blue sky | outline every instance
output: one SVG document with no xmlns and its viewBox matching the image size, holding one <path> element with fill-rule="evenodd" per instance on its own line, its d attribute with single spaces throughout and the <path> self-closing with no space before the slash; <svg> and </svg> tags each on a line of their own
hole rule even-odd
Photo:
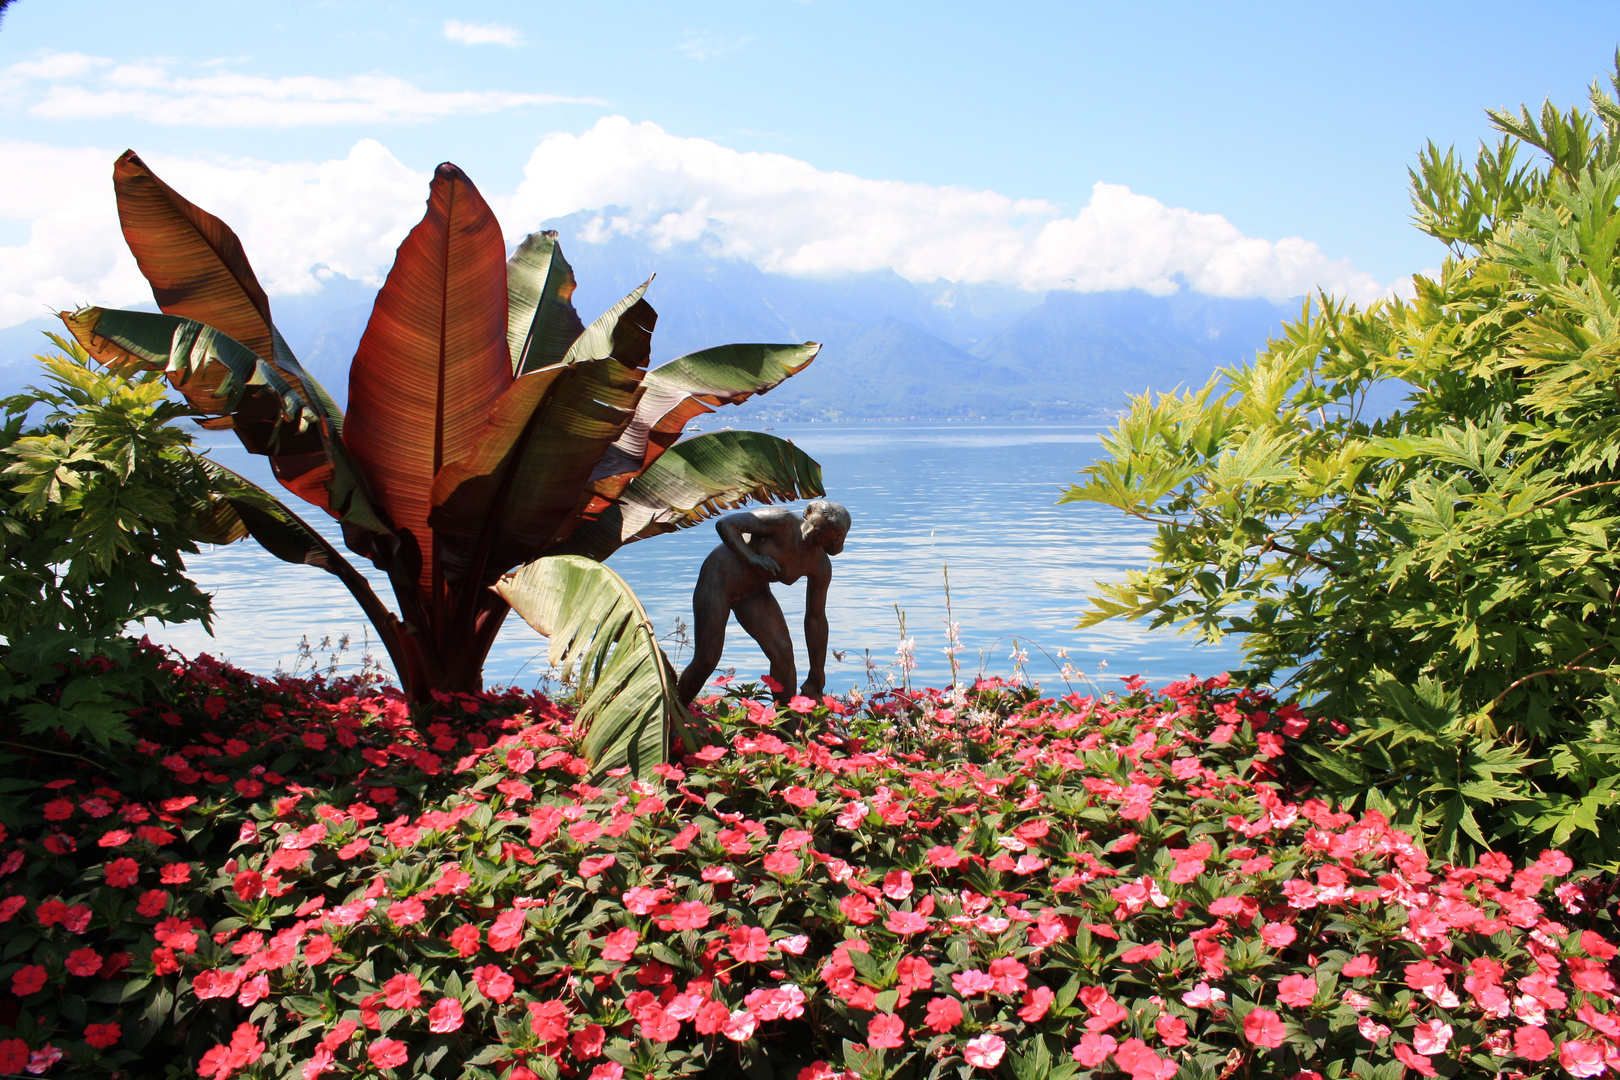
<svg viewBox="0 0 1620 1080">
<path fill-rule="evenodd" d="M 1406 170 L 1425 139 L 1471 148 L 1487 131 L 1483 106 L 1583 100 L 1590 79 L 1609 70 L 1620 33 L 1620 7 L 1611 3 L 1247 4 L 858 3 L 824 0 L 593 4 L 500 3 L 441 5 L 340 0 L 267 4 L 17 0 L 0 26 L 0 147 L 10 166 L 0 191 L 0 326 L 73 302 L 129 303 L 140 285 L 116 241 L 106 169 L 126 145 L 142 151 L 169 180 L 236 226 L 273 291 L 309 291 L 324 269 L 375 280 L 420 209 L 427 172 L 442 159 L 466 168 L 516 236 L 547 215 L 616 202 L 628 213 L 600 224 L 664 242 L 705 236 L 769 269 L 813 274 L 891 266 L 907 276 L 999 280 L 1032 288 L 1191 287 L 1228 295 L 1289 294 L 1306 282 L 1366 296 L 1440 260 L 1438 249 L 1407 225 Z"/>
</svg>

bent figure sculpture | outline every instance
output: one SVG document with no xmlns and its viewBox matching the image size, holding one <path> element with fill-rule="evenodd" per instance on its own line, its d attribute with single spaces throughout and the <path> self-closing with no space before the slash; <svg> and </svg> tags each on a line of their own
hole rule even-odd
<svg viewBox="0 0 1620 1080">
<path fill-rule="evenodd" d="M 802 515 L 778 508 L 726 515 L 715 523 L 723 544 L 714 548 L 703 564 L 693 595 L 695 652 L 677 683 L 681 705 L 690 705 L 714 671 L 721 657 L 729 615 L 735 614 L 740 625 L 758 643 L 769 661 L 771 677 L 779 684 L 778 701 L 785 701 L 793 694 L 796 672 L 793 646 L 783 612 L 769 588 L 772 581 L 792 585 L 802 577 L 808 579 L 804 628 L 810 669 L 798 693 L 815 698 L 823 694 L 828 631 L 825 604 L 831 577 L 830 557 L 841 553 L 851 522 L 847 509 L 836 503 L 820 500 L 808 503 Z"/>
</svg>

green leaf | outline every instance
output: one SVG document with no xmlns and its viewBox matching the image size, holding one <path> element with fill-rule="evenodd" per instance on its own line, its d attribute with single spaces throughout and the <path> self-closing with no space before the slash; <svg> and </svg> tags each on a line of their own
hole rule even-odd
<svg viewBox="0 0 1620 1080">
<path fill-rule="evenodd" d="M 649 619 L 634 594 L 618 575 L 599 563 L 579 556 L 557 556 L 539 559 L 500 580 L 494 588 L 530 626 L 550 638 L 549 659 L 565 678 L 576 677 L 580 704 L 576 721 L 585 731 L 584 750 L 596 776 L 627 764 L 636 776 L 648 775 L 653 765 L 666 762 L 672 733 L 694 748 L 682 719 L 673 672 L 657 641 Z"/>
</svg>

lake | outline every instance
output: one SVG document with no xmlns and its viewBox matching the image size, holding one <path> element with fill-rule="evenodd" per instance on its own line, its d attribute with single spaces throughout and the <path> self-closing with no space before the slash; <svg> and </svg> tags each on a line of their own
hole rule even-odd
<svg viewBox="0 0 1620 1080">
<path fill-rule="evenodd" d="M 915 646 L 914 684 L 947 685 L 945 570 L 948 566 L 951 612 L 960 629 L 964 673 L 1011 674 L 1015 640 L 1028 675 L 1051 690 L 1064 691 L 1059 672 L 1065 661 L 1105 688 L 1136 672 L 1157 683 L 1196 674 L 1211 675 L 1241 663 L 1235 638 L 1211 648 L 1188 637 L 1120 621 L 1083 631 L 1073 629 L 1094 581 L 1116 579 L 1147 564 L 1153 528 L 1106 507 L 1055 502 L 1080 469 L 1101 453 L 1098 426 L 1051 424 L 871 422 L 777 425 L 768 430 L 797 444 L 821 463 L 828 496 L 849 508 L 854 523 L 844 552 L 835 558 L 829 610 L 828 690 L 841 691 L 900 674 L 894 667 L 902 617 Z M 147 628 L 154 638 L 191 655 L 205 650 L 263 675 L 296 665 L 301 641 L 350 636 L 351 647 L 337 657 L 342 670 L 355 670 L 365 647 L 367 623 L 338 580 L 318 570 L 279 562 L 250 541 L 203 551 L 188 562 L 193 577 L 215 596 L 215 636 L 196 625 Z M 705 554 L 719 541 L 710 522 L 695 528 L 627 545 L 608 564 L 636 588 L 678 671 L 690 654 L 677 630 L 689 621 L 691 588 Z M 540 685 L 546 673 L 545 640 L 512 615 L 496 643 L 486 667 L 486 684 Z M 210 437 L 213 457 L 269 487 L 343 549 L 335 524 L 273 483 L 263 459 L 251 458 L 238 444 Z M 767 669 L 763 655 L 733 621 L 721 667 L 755 679 Z M 803 678 L 803 583 L 775 589 L 794 634 Z M 355 556 L 384 598 L 392 601 L 383 576 Z M 869 673 L 867 656 L 885 671 Z"/>
</svg>

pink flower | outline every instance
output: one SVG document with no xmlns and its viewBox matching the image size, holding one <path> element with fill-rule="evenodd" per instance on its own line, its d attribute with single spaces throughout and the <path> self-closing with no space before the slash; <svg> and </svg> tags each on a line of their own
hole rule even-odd
<svg viewBox="0 0 1620 1080">
<path fill-rule="evenodd" d="M 1412 1046 L 1420 1053 L 1426 1055 L 1435 1055 L 1444 1053 L 1453 1035 L 1453 1027 L 1438 1019 L 1431 1020 L 1417 1024 L 1411 1035 Z"/>
<path fill-rule="evenodd" d="M 897 869 L 889 871 L 885 876 L 882 887 L 882 892 L 891 899 L 898 901 L 909 897 L 913 891 L 912 875 L 904 870 Z"/>
<path fill-rule="evenodd" d="M 1370 976 L 1376 972 L 1378 967 L 1376 959 L 1370 955 L 1362 954 L 1345 963 L 1341 970 L 1343 975 L 1350 977 Z"/>
<path fill-rule="evenodd" d="M 1417 1053 L 1408 1044 L 1398 1043 L 1393 1046 L 1393 1053 L 1397 1060 L 1426 1077 L 1436 1077 L 1437 1073 L 1428 1057 Z"/>
<path fill-rule="evenodd" d="M 1048 1012 L 1055 998 L 1053 991 L 1046 986 L 1038 986 L 1026 991 L 1022 1000 L 1022 1007 L 1017 1011 L 1017 1015 L 1026 1022 L 1033 1023 L 1040 1021 Z"/>
<path fill-rule="evenodd" d="M 721 1033 L 731 1040 L 738 1042 L 744 1042 L 751 1037 L 757 1026 L 757 1020 L 748 1010 L 744 1009 L 730 1013 L 721 1026 Z"/>
<path fill-rule="evenodd" d="M 925 1018 L 925 1025 L 935 1032 L 942 1034 L 955 1028 L 963 1020 L 963 1012 L 960 1004 L 956 999 L 948 997 L 936 997 L 928 1002 Z"/>
<path fill-rule="evenodd" d="M 903 936 L 928 931 L 932 920 L 916 912 L 896 911 L 890 913 L 885 924 L 886 928 L 892 932 Z"/>
<path fill-rule="evenodd" d="M 622 1080 L 624 1073 L 623 1066 L 616 1062 L 608 1062 L 594 1067 L 586 1080 Z"/>
<path fill-rule="evenodd" d="M 1185 1021 L 1168 1013 L 1161 1012 L 1155 1022 L 1155 1029 L 1161 1040 L 1166 1047 L 1172 1047 L 1184 1045 L 1188 1042 L 1188 1028 Z"/>
<path fill-rule="evenodd" d="M 1088 1031 L 1072 1051 L 1072 1058 L 1087 1068 L 1094 1068 L 1102 1063 L 1117 1047 L 1115 1039 L 1111 1035 Z"/>
<path fill-rule="evenodd" d="M 1190 990 L 1183 993 L 1182 998 L 1183 1003 L 1192 1008 L 1206 1008 L 1217 1005 L 1226 999 L 1224 991 L 1217 988 L 1213 988 L 1206 982 L 1200 982 Z"/>
<path fill-rule="evenodd" d="M 1268 947 L 1279 948 L 1286 946 L 1296 940 L 1297 932 L 1294 926 L 1284 923 L 1268 923 L 1261 931 L 1261 939 Z"/>
<path fill-rule="evenodd" d="M 486 998 L 497 1003 L 503 1003 L 511 997 L 515 989 L 515 982 L 512 977 L 496 964 L 477 966 L 472 973 L 475 986 Z"/>
<path fill-rule="evenodd" d="M 727 950 L 731 956 L 741 962 L 750 963 L 763 961 L 768 958 L 770 948 L 769 935 L 764 928 L 743 926 L 733 930 L 729 936 L 729 944 Z"/>
<path fill-rule="evenodd" d="M 1297 1007 L 1305 1007 L 1311 1004 L 1317 991 L 1317 985 L 1313 979 L 1307 976 L 1295 974 L 1286 976 L 1279 980 L 1277 987 L 1277 999 L 1280 1003 Z"/>
<path fill-rule="evenodd" d="M 680 1020 L 670 1014 L 661 1005 L 652 1004 L 643 1009 L 637 1017 L 643 1035 L 655 1042 L 669 1042 L 680 1036 Z"/>
<path fill-rule="evenodd" d="M 621 962 L 630 960 L 639 941 L 639 933 L 628 926 L 607 934 L 603 940 L 602 955 L 604 960 Z"/>
<path fill-rule="evenodd" d="M 1278 1014 L 1271 1010 L 1263 1008 L 1254 1008 L 1243 1020 L 1242 1024 L 1245 1037 L 1255 1046 L 1269 1049 L 1281 1046 L 1285 1036 L 1285 1028 Z"/>
<path fill-rule="evenodd" d="M 1544 1060 L 1553 1054 L 1554 1047 L 1548 1035 L 1538 1027 L 1530 1026 L 1522 1026 L 1514 1031 L 1514 1050 L 1516 1055 L 1532 1061 Z"/>
<path fill-rule="evenodd" d="M 371 1064 L 379 1068 L 394 1068 L 405 1063 L 408 1057 L 406 1044 L 401 1041 L 387 1038 L 372 1041 L 367 1048 L 367 1056 Z"/>
<path fill-rule="evenodd" d="M 1606 1065 L 1604 1049 L 1599 1043 L 1569 1040 L 1562 1043 L 1559 1049 L 1560 1064 L 1574 1077 L 1593 1077 L 1601 1075 L 1605 1071 Z"/>
<path fill-rule="evenodd" d="M 993 1034 L 986 1034 L 970 1040 L 964 1045 L 964 1056 L 968 1062 L 978 1068 L 995 1069 L 1004 1055 L 1006 1044 L 1002 1038 Z"/>
<path fill-rule="evenodd" d="M 1127 963 L 1137 963 L 1156 959 L 1162 953 L 1162 945 L 1156 941 L 1136 946 L 1126 951 L 1120 958 Z"/>
<path fill-rule="evenodd" d="M 456 1031 L 462 1027 L 464 1018 L 463 1009 L 457 998 L 443 997 L 431 1007 L 428 1014 L 429 1030 L 435 1033 L 447 1033 Z"/>
<path fill-rule="evenodd" d="M 313 967 L 322 964 L 333 954 L 335 946 L 332 938 L 325 934 L 315 934 L 304 944 L 304 956 L 307 964 Z"/>
<path fill-rule="evenodd" d="M 699 901 L 684 901 L 674 905 L 670 912 L 670 920 L 675 930 L 700 930 L 706 927 L 710 921 L 711 913 L 709 906 Z"/>
<path fill-rule="evenodd" d="M 422 986 L 416 977 L 408 973 L 401 973 L 393 976 L 384 983 L 383 988 L 386 994 L 386 1003 L 390 1009 L 414 1009 L 420 1006 Z"/>
<path fill-rule="evenodd" d="M 404 926 L 419 922 L 426 916 L 426 910 L 422 900 L 413 897 L 406 900 L 394 903 L 388 908 L 388 918 L 397 925 Z"/>
<path fill-rule="evenodd" d="M 868 1045 L 875 1048 L 898 1048 L 903 1045 L 907 1027 L 899 1017 L 886 1013 L 878 1013 L 871 1018 L 868 1027 Z"/>
</svg>

